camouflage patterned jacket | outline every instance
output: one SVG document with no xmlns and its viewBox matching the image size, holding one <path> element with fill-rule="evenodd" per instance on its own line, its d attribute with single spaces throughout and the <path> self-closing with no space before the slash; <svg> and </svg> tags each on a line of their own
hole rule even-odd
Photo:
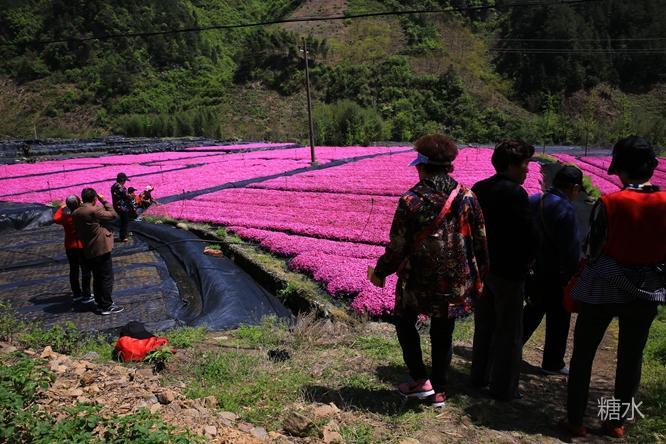
<svg viewBox="0 0 666 444">
<path fill-rule="evenodd" d="M 415 312 L 435 317 L 459 318 L 472 312 L 472 300 L 481 294 L 483 279 L 488 268 L 488 253 L 483 215 L 475 195 L 469 189 L 462 187 L 451 205 L 451 210 L 444 223 L 418 246 L 413 245 L 417 234 L 431 227 L 458 182 L 446 174 L 421 181 L 401 197 L 395 214 L 390 232 L 390 242 L 375 268 L 376 275 L 381 278 L 397 272 L 399 277 L 396 292 L 395 314 Z"/>
</svg>

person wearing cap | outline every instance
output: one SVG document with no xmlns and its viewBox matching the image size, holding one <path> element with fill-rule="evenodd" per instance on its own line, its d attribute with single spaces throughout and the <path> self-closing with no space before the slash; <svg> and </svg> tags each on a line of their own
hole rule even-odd
<svg viewBox="0 0 666 444">
<path fill-rule="evenodd" d="M 133 200 L 125 186 L 126 182 L 130 180 L 124 172 L 122 172 L 117 175 L 117 179 L 111 188 L 113 207 L 119 218 L 119 240 L 122 242 L 128 242 L 128 224 L 133 208 Z"/>
<path fill-rule="evenodd" d="M 390 231 L 389 244 L 374 268 L 368 270 L 369 279 L 376 286 L 383 287 L 387 276 L 396 273 L 398 278 L 394 311 L 396 331 L 411 381 L 399 385 L 398 391 L 406 397 L 429 398 L 433 407 L 444 407 L 446 396 L 447 375 L 452 355 L 452 335 L 456 319 L 469 315 L 472 311 L 472 301 L 480 294 L 488 259 L 484 222 L 481 210 L 474 193 L 449 176 L 459 149 L 450 139 L 441 134 L 423 136 L 414 143 L 417 157 L 410 165 L 416 167 L 420 181 L 400 198 Z M 429 379 L 422 357 L 420 339 L 416 325 L 419 315 L 430 316 L 430 332 L 432 351 L 432 371 Z"/>
<path fill-rule="evenodd" d="M 567 394 L 567 415 L 559 423 L 574 436 L 586 436 L 583 420 L 588 401 L 592 365 L 596 351 L 610 323 L 615 317 L 619 318 L 619 330 L 614 398 L 624 407 L 639 404 L 635 399 L 640 383 L 643 351 L 647 341 L 651 325 L 657 314 L 658 304 L 666 301 L 665 277 L 664 273 L 666 258 L 666 193 L 649 182 L 658 164 L 654 149 L 644 138 L 634 136 L 622 139 L 615 144 L 608 174 L 619 176 L 623 186 L 622 190 L 602 196 L 592 211 L 590 231 L 586 240 L 586 260 L 585 267 L 572 291 L 572 297 L 581 303 L 576 323 Z M 614 437 L 624 437 L 624 415 L 603 421 L 603 431 Z"/>
<path fill-rule="evenodd" d="M 69 277 L 72 294 L 73 302 L 86 304 L 94 302 L 91 292 L 91 272 L 86 261 L 83 249 L 83 244 L 76 232 L 74 225 L 72 213 L 81 206 L 81 202 L 77 195 L 69 195 L 62 206 L 57 210 L 53 216 L 53 222 L 63 227 L 65 235 L 64 239 L 66 255 L 69 266 Z"/>
<path fill-rule="evenodd" d="M 137 207 L 145 210 L 149 208 L 151 204 L 155 204 L 158 202 L 152 197 L 152 192 L 154 188 L 150 185 L 147 185 L 143 191 L 139 195 L 136 200 Z"/>
<path fill-rule="evenodd" d="M 483 294 L 476 301 L 474 309 L 475 323 L 471 377 L 472 386 L 479 388 L 489 386 L 490 395 L 496 399 L 506 401 L 522 398 L 518 390 L 522 353 L 524 288 L 527 275 L 534 259 L 537 237 L 533 224 L 528 195 L 522 186 L 527 176 L 529 162 L 534 153 L 534 147 L 520 140 L 505 140 L 496 146 L 491 158 L 496 174 L 475 184 L 471 190 L 477 195 L 486 222 L 490 267 L 484 283 Z"/>
<path fill-rule="evenodd" d="M 84 254 L 92 273 L 95 302 L 101 315 L 107 315 L 122 312 L 124 307 L 115 305 L 112 300 L 113 280 L 113 270 L 111 254 L 113 247 L 113 233 L 104 225 L 115 220 L 117 215 L 110 204 L 92 188 L 84 188 L 81 195 L 82 205 L 73 212 L 72 216 L 76 232 L 83 243 Z M 100 202 L 102 206 L 96 205 L 96 201 Z"/>
<path fill-rule="evenodd" d="M 552 186 L 544 193 L 530 196 L 530 204 L 535 225 L 540 240 L 534 268 L 533 284 L 527 287 L 528 304 L 524 307 L 523 320 L 523 343 L 527 342 L 546 315 L 546 334 L 541 369 L 544 374 L 551 375 L 560 374 L 567 375 L 569 370 L 564 361 L 570 323 L 570 314 L 563 306 L 563 289 L 577 270 L 581 251 L 576 214 L 573 203 L 583 188 L 583 174 L 579 168 L 568 165 L 559 169 L 554 178 Z"/>
</svg>

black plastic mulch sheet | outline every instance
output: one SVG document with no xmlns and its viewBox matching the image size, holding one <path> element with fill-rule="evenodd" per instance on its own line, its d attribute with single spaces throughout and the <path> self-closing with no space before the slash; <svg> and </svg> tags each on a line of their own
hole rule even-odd
<svg viewBox="0 0 666 444">
<path fill-rule="evenodd" d="M 0 201 L 0 232 L 10 229 L 11 230 L 30 229 L 52 224 L 53 209 L 45 205 L 37 204 L 16 203 Z"/>
<path fill-rule="evenodd" d="M 176 283 L 171 277 L 164 260 L 145 243 L 135 237 L 127 244 L 117 245 L 112 254 L 114 274 L 113 300 L 126 308 L 124 312 L 108 316 L 101 316 L 93 312 L 94 305 L 73 305 L 68 275 L 69 269 L 65 254 L 62 227 L 53 224 L 48 227 L 30 230 L 6 230 L 0 233 L 0 300 L 11 304 L 21 319 L 40 322 L 46 327 L 71 321 L 82 331 L 112 331 L 132 320 L 144 322 L 153 332 L 176 326 L 175 314 L 167 308 L 180 304 L 181 300 Z"/>
<path fill-rule="evenodd" d="M 172 307 L 177 318 L 192 326 L 205 325 L 212 330 L 223 330 L 235 328 L 243 324 L 258 324 L 266 315 L 291 320 L 291 313 L 280 301 L 254 281 L 250 276 L 231 261 L 223 257 L 213 257 L 202 254 L 206 243 L 190 232 L 184 231 L 168 226 L 134 222 L 130 224 L 131 231 L 137 233 L 163 255 L 170 255 L 180 262 L 187 273 L 198 286 L 201 295 L 201 299 L 179 307 Z"/>
</svg>

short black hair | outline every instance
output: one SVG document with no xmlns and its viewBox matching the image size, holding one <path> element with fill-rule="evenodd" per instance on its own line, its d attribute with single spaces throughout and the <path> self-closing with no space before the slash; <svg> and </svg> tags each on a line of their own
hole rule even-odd
<svg viewBox="0 0 666 444">
<path fill-rule="evenodd" d="M 563 190 L 567 190 L 576 185 L 583 186 L 583 174 L 581 170 L 577 167 L 572 165 L 565 165 L 557 171 L 553 180 L 553 187 Z"/>
<path fill-rule="evenodd" d="M 618 174 L 621 172 L 625 172 L 629 179 L 643 181 L 649 180 L 652 176 L 658 164 L 658 162 L 655 151 L 650 143 L 642 137 L 636 136 L 631 136 L 617 141 L 613 149 L 612 160 L 608 170 L 608 174 Z"/>
<path fill-rule="evenodd" d="M 81 194 L 81 198 L 84 203 L 93 203 L 97 195 L 96 191 L 92 188 L 84 188 Z"/>
<path fill-rule="evenodd" d="M 514 139 L 509 139 L 503 141 L 496 146 L 491 157 L 491 161 L 493 166 L 497 172 L 504 172 L 512 165 L 520 165 L 523 161 L 531 158 L 534 154 L 535 150 L 534 146 L 520 140 Z"/>
</svg>

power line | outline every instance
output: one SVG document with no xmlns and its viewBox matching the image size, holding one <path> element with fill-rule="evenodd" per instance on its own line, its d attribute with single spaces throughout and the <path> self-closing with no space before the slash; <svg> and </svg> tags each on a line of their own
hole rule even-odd
<svg viewBox="0 0 666 444">
<path fill-rule="evenodd" d="M 516 53 L 539 54 L 557 54 L 561 53 L 572 54 L 645 54 L 666 54 L 666 48 L 642 49 L 624 49 L 602 48 L 492 48 L 488 51 L 500 53 Z"/>
<path fill-rule="evenodd" d="M 291 23 L 306 22 L 347 20 L 378 17 L 426 14 L 436 14 L 448 12 L 471 12 L 495 9 L 502 9 L 539 6 L 550 6 L 554 4 L 571 5 L 599 2 L 603 0 L 562 0 L 558 2 L 531 1 L 507 4 L 500 6 L 493 5 L 462 7 L 452 7 L 435 9 L 389 11 L 373 12 L 357 14 L 316 17 L 305 17 L 273 20 L 249 23 L 227 24 L 214 25 L 203 27 L 198 27 L 130 33 L 106 34 L 88 37 L 75 37 L 47 40 L 37 40 L 21 42 L 6 42 L 0 43 L 0 47 L 5 46 L 36 46 L 57 43 L 81 43 L 94 40 L 107 40 L 123 38 L 146 37 L 218 30 L 235 29 Z"/>
<path fill-rule="evenodd" d="M 594 42 L 601 41 L 608 42 L 606 41 L 614 42 L 637 41 L 645 42 L 656 41 L 662 41 L 666 40 L 666 37 L 651 37 L 647 38 L 617 38 L 608 40 L 592 39 L 564 38 L 497 38 L 493 40 L 497 41 L 518 42 Z"/>
</svg>

